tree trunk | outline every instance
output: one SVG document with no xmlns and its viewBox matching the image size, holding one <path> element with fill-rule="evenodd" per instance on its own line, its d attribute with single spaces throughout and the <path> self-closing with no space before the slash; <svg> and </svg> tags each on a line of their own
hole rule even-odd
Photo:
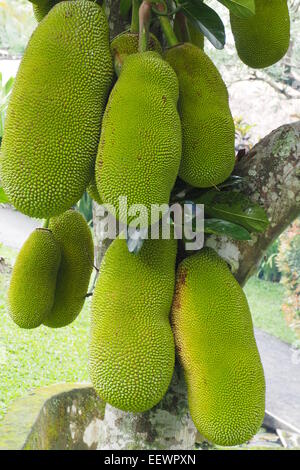
<svg viewBox="0 0 300 470">
<path fill-rule="evenodd" d="M 300 161 L 299 156 L 300 122 L 283 126 L 274 131 L 259 143 L 237 164 L 235 173 L 246 178 L 240 190 L 254 201 L 262 204 L 266 210 L 271 222 L 265 234 L 253 235 L 251 242 L 234 242 L 224 237 L 210 236 L 205 243 L 212 247 L 225 259 L 230 263 L 233 272 L 241 285 L 254 273 L 266 249 L 273 241 L 300 212 Z M 176 366 L 171 385 L 163 400 L 153 409 L 145 413 L 131 413 L 120 411 L 107 404 L 98 448 L 110 450 L 123 449 L 193 449 L 197 432 L 188 413 L 186 389 L 182 371 L 179 365 Z M 93 211 L 97 265 L 99 265 L 109 244 L 108 240 L 103 241 L 100 227 L 101 217 L 97 204 L 94 204 Z M 105 7 L 109 20 L 112 38 L 126 26 L 119 18 L 119 0 L 106 0 Z"/>
</svg>

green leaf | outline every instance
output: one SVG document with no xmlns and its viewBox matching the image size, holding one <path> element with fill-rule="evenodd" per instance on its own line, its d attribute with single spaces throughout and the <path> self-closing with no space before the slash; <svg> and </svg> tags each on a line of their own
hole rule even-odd
<svg viewBox="0 0 300 470">
<path fill-rule="evenodd" d="M 269 221 L 264 209 L 260 206 L 252 202 L 248 198 L 237 191 L 228 191 L 226 192 L 211 190 L 198 198 L 195 202 L 204 204 L 204 208 L 205 214 L 215 218 L 226 220 L 240 225 L 253 232 L 263 232 L 268 227 Z"/>
<path fill-rule="evenodd" d="M 120 15 L 123 17 L 127 17 L 128 14 L 130 10 L 132 4 L 132 0 L 121 0 L 120 3 Z"/>
<path fill-rule="evenodd" d="M 200 0 L 186 0 L 188 1 L 181 0 L 180 3 L 183 3 L 182 9 L 193 25 L 197 29 L 202 32 L 207 39 L 211 42 L 216 49 L 223 49 L 225 44 L 225 28 L 223 23 L 220 17 L 213 9 L 209 7 Z"/>
<path fill-rule="evenodd" d="M 249 232 L 243 227 L 237 224 L 225 220 L 214 218 L 209 219 L 205 219 L 204 224 L 204 229 L 205 233 L 226 236 L 232 239 L 237 240 L 243 241 L 250 240 L 251 236 Z"/>
<path fill-rule="evenodd" d="M 13 86 L 14 82 L 14 77 L 11 77 L 6 83 L 4 87 L 4 93 L 6 97 L 10 92 Z"/>
<path fill-rule="evenodd" d="M 255 1 L 253 0 L 217 0 L 225 6 L 235 15 L 241 18 L 246 18 L 254 15 L 255 13 Z"/>
<path fill-rule="evenodd" d="M 0 187 L 0 203 L 8 203 L 9 201 L 2 187 Z"/>
</svg>

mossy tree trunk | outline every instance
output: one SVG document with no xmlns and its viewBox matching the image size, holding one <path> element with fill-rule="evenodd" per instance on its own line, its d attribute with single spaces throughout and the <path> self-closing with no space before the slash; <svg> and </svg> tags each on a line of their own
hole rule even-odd
<svg viewBox="0 0 300 470">
<path fill-rule="evenodd" d="M 300 122 L 283 126 L 266 137 L 251 150 L 249 154 L 243 157 L 237 165 L 234 173 L 247 178 L 240 190 L 254 201 L 261 203 L 266 210 L 271 222 L 269 228 L 264 234 L 254 235 L 251 242 L 238 243 L 230 241 L 225 237 L 209 237 L 206 243 L 217 250 L 230 264 L 233 272 L 241 285 L 254 273 L 266 249 L 273 241 L 300 212 Z M 181 368 L 177 364 L 171 385 L 168 392 L 160 404 L 148 412 L 136 414 L 123 412 L 107 405 L 98 448 L 111 450 L 120 449 L 193 449 L 196 436 L 196 430 L 189 416 L 187 404 L 186 389 Z M 112 38 L 124 29 L 126 24 L 119 16 L 119 0 L 106 0 L 105 7 L 108 15 Z M 110 242 L 101 240 L 101 216 L 96 203 L 93 210 L 96 245 L 96 258 L 99 265 Z"/>
</svg>

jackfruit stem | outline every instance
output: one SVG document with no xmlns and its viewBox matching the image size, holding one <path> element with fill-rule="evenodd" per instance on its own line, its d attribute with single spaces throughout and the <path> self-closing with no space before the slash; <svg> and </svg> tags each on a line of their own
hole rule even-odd
<svg viewBox="0 0 300 470">
<path fill-rule="evenodd" d="M 151 16 L 151 3 L 145 0 L 144 0 L 141 5 L 139 9 L 139 52 L 146 52 L 148 48 L 149 36 L 149 28 Z"/>
<path fill-rule="evenodd" d="M 180 11 L 176 13 L 175 20 L 178 24 L 181 36 L 180 40 L 183 42 L 191 42 L 191 38 L 186 16 Z"/>
<path fill-rule="evenodd" d="M 170 20 L 167 16 L 159 16 L 159 18 L 160 24 L 166 39 L 169 46 L 170 47 L 172 47 L 178 44 L 179 44 L 179 42 L 173 30 Z M 159 11 L 163 13 L 165 13 L 165 7 L 166 6 L 161 3 L 157 3 L 156 6 L 157 11 Z"/>
<path fill-rule="evenodd" d="M 140 0 L 132 0 L 132 12 L 131 23 L 130 32 L 133 33 L 139 33 L 139 16 Z"/>
<path fill-rule="evenodd" d="M 49 219 L 45 219 L 43 224 L 43 228 L 48 228 L 49 226 Z"/>
</svg>

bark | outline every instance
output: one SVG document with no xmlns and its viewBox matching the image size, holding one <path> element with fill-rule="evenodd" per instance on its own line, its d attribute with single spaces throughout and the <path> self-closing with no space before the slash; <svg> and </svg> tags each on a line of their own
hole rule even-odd
<svg viewBox="0 0 300 470">
<path fill-rule="evenodd" d="M 240 243 L 233 242 L 224 237 L 208 237 L 206 244 L 216 249 L 220 255 L 228 261 L 239 282 L 243 285 L 257 268 L 259 262 L 268 246 L 300 212 L 300 161 L 299 156 L 300 122 L 283 126 L 266 137 L 249 152 L 237 165 L 235 173 L 246 177 L 245 184 L 239 189 L 253 200 L 263 205 L 267 212 L 271 222 L 267 231 L 263 234 L 253 235 L 252 241 Z M 98 448 L 111 450 L 120 449 L 193 449 L 197 432 L 188 413 L 186 389 L 181 368 L 177 364 L 169 390 L 160 404 L 146 413 L 134 414 L 120 411 L 107 404 Z M 98 267 L 109 244 L 108 240 L 103 241 L 100 227 L 101 218 L 98 206 L 95 203 L 93 208 L 96 252 L 96 260 Z M 124 22 L 120 22 L 118 7 L 120 2 L 113 0 L 107 0 L 105 6 L 109 19 L 112 38 L 124 28 Z"/>
<path fill-rule="evenodd" d="M 267 230 L 261 234 L 253 234 L 251 242 L 232 242 L 225 238 L 209 237 L 206 244 L 216 249 L 222 257 L 230 263 L 232 270 L 240 284 L 244 285 L 248 279 L 257 269 L 261 259 L 268 247 L 300 213 L 300 120 L 295 123 L 285 125 L 275 130 L 263 139 L 237 164 L 234 173 L 246 179 L 240 190 L 252 200 L 262 205 L 267 212 L 270 224 Z"/>
</svg>

